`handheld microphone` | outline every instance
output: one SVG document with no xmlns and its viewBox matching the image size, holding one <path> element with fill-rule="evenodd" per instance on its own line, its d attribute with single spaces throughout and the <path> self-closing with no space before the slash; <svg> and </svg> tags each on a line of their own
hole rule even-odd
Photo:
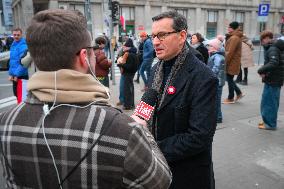
<svg viewBox="0 0 284 189">
<path fill-rule="evenodd" d="M 136 107 L 134 112 L 134 116 L 135 115 L 142 119 L 147 121 L 150 119 L 154 109 L 154 107 L 158 99 L 158 93 L 156 90 L 152 89 L 148 89 L 143 95 L 140 102 L 139 103 Z"/>
</svg>

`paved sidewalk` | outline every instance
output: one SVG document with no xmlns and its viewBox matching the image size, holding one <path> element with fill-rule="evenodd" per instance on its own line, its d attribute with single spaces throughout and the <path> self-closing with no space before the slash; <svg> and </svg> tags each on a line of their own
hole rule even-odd
<svg viewBox="0 0 284 189">
<path fill-rule="evenodd" d="M 282 87 L 280 108 L 278 116 L 278 130 L 274 131 L 260 130 L 256 126 L 261 119 L 260 114 L 260 103 L 263 86 L 261 79 L 256 72 L 259 66 L 249 68 L 248 86 L 239 85 L 242 91 L 245 95 L 238 103 L 226 105 L 222 104 L 222 108 L 224 119 L 222 124 L 218 124 L 213 145 L 213 155 L 216 184 L 216 189 L 284 189 L 284 89 Z M 135 102 L 138 103 L 142 95 L 141 89 L 144 85 L 135 83 Z M 118 101 L 118 84 L 110 87 L 112 95 L 112 102 L 115 103 Z M 228 90 L 227 85 L 223 88 L 223 99 L 227 97 Z M 129 116 L 132 112 L 128 111 Z M 117 77 L 117 84 L 119 82 Z"/>
</svg>

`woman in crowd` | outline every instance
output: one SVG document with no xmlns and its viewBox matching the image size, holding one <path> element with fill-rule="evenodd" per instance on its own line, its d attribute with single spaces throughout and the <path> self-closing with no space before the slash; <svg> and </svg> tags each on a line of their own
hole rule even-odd
<svg viewBox="0 0 284 189">
<path fill-rule="evenodd" d="M 196 50 L 200 52 L 204 59 L 204 63 L 207 64 L 208 58 L 209 57 L 208 50 L 204 45 L 202 42 L 204 41 L 204 39 L 200 33 L 194 33 L 193 35 L 192 33 L 191 40 L 191 46 L 196 49 Z"/>
</svg>

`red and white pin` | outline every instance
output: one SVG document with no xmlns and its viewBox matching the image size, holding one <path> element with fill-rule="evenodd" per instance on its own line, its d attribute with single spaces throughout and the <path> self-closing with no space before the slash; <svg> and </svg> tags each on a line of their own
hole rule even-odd
<svg viewBox="0 0 284 189">
<path fill-rule="evenodd" d="M 177 89 L 173 86 L 169 86 L 167 90 L 168 94 L 171 94 L 169 95 L 175 94 L 176 90 Z"/>
</svg>

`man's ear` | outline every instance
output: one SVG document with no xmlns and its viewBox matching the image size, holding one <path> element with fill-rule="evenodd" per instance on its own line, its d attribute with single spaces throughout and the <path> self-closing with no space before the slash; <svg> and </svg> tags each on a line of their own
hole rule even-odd
<svg viewBox="0 0 284 189">
<path fill-rule="evenodd" d="M 79 54 L 76 58 L 75 63 L 75 70 L 79 71 L 84 73 L 85 72 L 89 69 L 88 66 L 87 61 L 86 63 L 87 55 L 87 50 L 85 49 L 81 49 L 80 53 Z"/>
</svg>

